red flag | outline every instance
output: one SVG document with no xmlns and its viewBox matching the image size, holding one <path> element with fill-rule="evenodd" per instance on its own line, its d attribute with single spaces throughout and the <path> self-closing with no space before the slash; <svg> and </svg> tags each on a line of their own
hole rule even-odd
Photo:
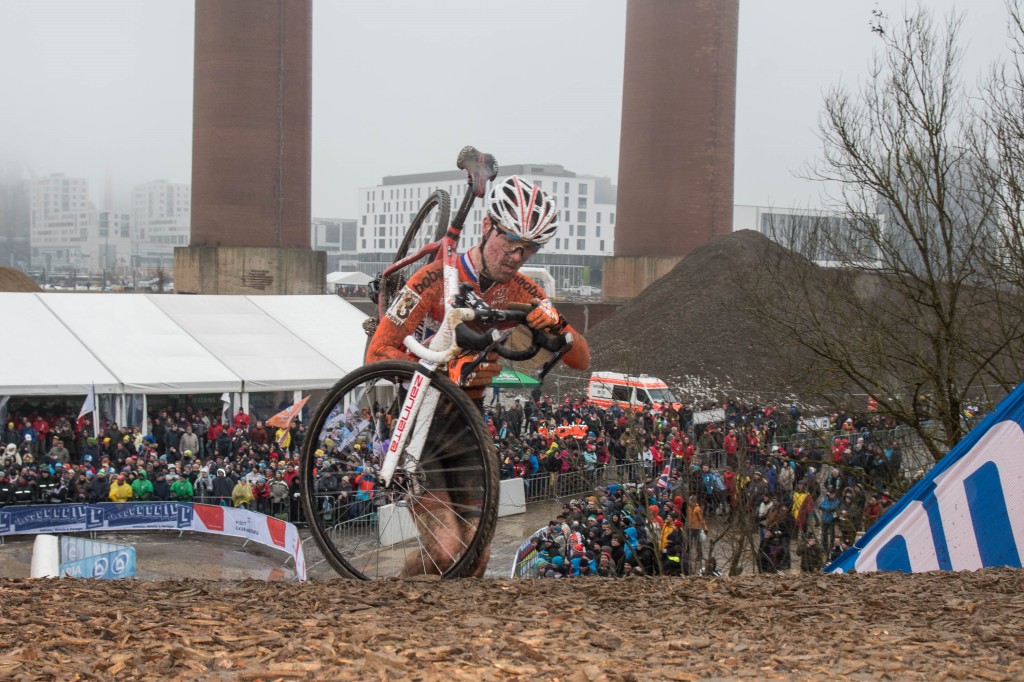
<svg viewBox="0 0 1024 682">
<path fill-rule="evenodd" d="M 870 412 L 877 412 L 878 408 L 878 401 L 872 396 L 868 396 L 867 410 Z"/>
<path fill-rule="evenodd" d="M 301 400 L 290 407 L 280 412 L 267 420 L 267 425 L 286 429 L 290 426 L 291 422 L 300 412 L 310 397 L 308 395 Z"/>
</svg>

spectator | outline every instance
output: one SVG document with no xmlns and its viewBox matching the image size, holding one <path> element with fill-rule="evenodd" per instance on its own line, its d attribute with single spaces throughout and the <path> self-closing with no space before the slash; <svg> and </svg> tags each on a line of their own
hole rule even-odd
<svg viewBox="0 0 1024 682">
<path fill-rule="evenodd" d="M 687 510 L 687 526 L 689 538 L 689 543 L 687 548 L 691 558 L 697 562 L 694 570 L 699 568 L 703 561 L 703 538 L 709 530 L 700 506 L 697 501 L 697 496 L 691 494 L 689 500 L 689 506 Z"/>
<path fill-rule="evenodd" d="M 110 500 L 109 494 L 110 488 L 106 470 L 101 468 L 96 473 L 92 480 L 90 481 L 86 495 L 88 502 L 95 503 L 106 502 Z"/>
<path fill-rule="evenodd" d="M 816 573 L 821 571 L 824 566 L 824 554 L 815 537 L 812 534 L 798 551 L 801 556 L 801 572 L 808 573 Z"/>
<path fill-rule="evenodd" d="M 193 426 L 189 423 L 185 428 L 185 432 L 181 435 L 177 446 L 180 452 L 184 455 L 193 455 L 199 452 L 199 438 L 193 431 Z"/>
<path fill-rule="evenodd" d="M 47 454 L 48 463 L 52 464 L 58 462 L 60 462 L 65 465 L 71 465 L 70 453 L 59 438 L 54 438 L 52 447 Z"/>
<path fill-rule="evenodd" d="M 154 488 L 153 484 L 148 478 L 145 469 L 138 469 L 135 480 L 131 484 L 132 494 L 132 499 L 139 501 L 148 501 L 154 499 Z"/>
<path fill-rule="evenodd" d="M 170 486 L 167 482 L 165 473 L 162 470 L 156 473 L 155 479 L 152 483 L 153 492 L 152 493 L 152 499 L 158 501 L 167 501 L 171 499 L 170 492 Z"/>
<path fill-rule="evenodd" d="M 122 503 L 131 500 L 133 496 L 133 488 L 126 482 L 126 478 L 124 474 L 119 474 L 114 482 L 110 486 L 108 496 L 111 502 Z"/>
<path fill-rule="evenodd" d="M 247 480 L 244 478 L 239 478 L 232 490 L 231 497 L 233 506 L 237 508 L 249 509 L 250 505 L 255 499 L 253 495 L 251 486 Z"/>
<path fill-rule="evenodd" d="M 211 474 L 208 467 L 201 467 L 199 475 L 194 483 L 194 494 L 198 502 L 208 504 L 215 503 L 214 478 Z"/>
<path fill-rule="evenodd" d="M 836 515 L 838 511 L 840 503 L 836 489 L 829 488 L 825 498 L 821 500 L 818 506 L 821 513 L 822 538 L 821 543 L 823 547 L 832 547 L 836 536 Z"/>
<path fill-rule="evenodd" d="M 176 477 L 170 488 L 170 498 L 172 501 L 187 502 L 192 502 L 194 495 L 194 489 L 192 484 L 188 477 Z"/>
</svg>

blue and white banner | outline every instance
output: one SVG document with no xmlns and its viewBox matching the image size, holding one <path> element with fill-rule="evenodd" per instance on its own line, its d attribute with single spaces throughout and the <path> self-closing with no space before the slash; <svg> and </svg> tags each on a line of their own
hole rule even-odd
<svg viewBox="0 0 1024 682">
<path fill-rule="evenodd" d="M 136 552 L 134 547 L 68 536 L 60 537 L 60 558 L 59 575 L 63 577 L 109 579 L 121 579 L 134 577 L 136 573 Z"/>
<path fill-rule="evenodd" d="M 185 530 L 238 537 L 289 553 L 295 562 L 296 574 L 299 580 L 306 580 L 306 569 L 301 539 L 295 525 L 257 512 L 215 505 L 174 502 L 130 502 L 124 503 L 47 505 L 0 508 L 0 536 L 11 535 L 62 533 L 89 531 Z"/>
<path fill-rule="evenodd" d="M 192 528 L 193 508 L 192 504 L 171 502 L 138 502 L 133 503 L 40 505 L 25 507 L 7 507 L 0 509 L 0 535 L 33 534 L 67 532 L 137 529 L 167 529 L 188 530 Z"/>
<path fill-rule="evenodd" d="M 1021 384 L 917 483 L 850 548 L 825 568 L 826 572 L 974 570 L 984 567 L 1021 567 L 1024 548 L 1024 384 Z"/>
</svg>

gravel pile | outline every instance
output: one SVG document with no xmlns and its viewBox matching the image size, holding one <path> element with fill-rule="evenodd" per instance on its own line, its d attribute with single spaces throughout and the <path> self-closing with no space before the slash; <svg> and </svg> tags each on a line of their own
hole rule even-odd
<svg viewBox="0 0 1024 682">
<path fill-rule="evenodd" d="M 19 270 L 7 267 L 0 267 L 0 292 L 38 292 L 42 290 L 28 275 Z"/>
<path fill-rule="evenodd" d="M 615 314 L 591 330 L 588 336 L 592 354 L 592 370 L 645 373 L 656 376 L 677 387 L 690 399 L 714 398 L 719 394 L 780 400 L 799 390 L 800 380 L 811 360 L 785 338 L 780 338 L 757 321 L 741 281 L 762 261 L 766 250 L 783 250 L 758 232 L 746 230 L 712 238 Z"/>
</svg>

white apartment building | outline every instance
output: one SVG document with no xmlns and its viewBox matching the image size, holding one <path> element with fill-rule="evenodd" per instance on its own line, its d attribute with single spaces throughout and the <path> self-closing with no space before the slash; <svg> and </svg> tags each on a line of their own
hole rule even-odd
<svg viewBox="0 0 1024 682">
<path fill-rule="evenodd" d="M 30 225 L 31 263 L 33 269 L 53 274 L 65 273 L 96 274 L 112 270 L 117 264 L 120 253 L 126 253 L 129 240 L 128 215 L 99 210 L 89 201 L 89 185 L 87 179 L 66 177 L 62 174 L 53 174 L 46 177 L 33 180 L 31 184 Z"/>
<path fill-rule="evenodd" d="M 137 269 L 169 269 L 173 268 L 173 250 L 175 246 L 187 246 L 190 242 L 191 190 L 189 184 L 156 180 L 133 188 L 132 199 L 132 221 L 133 227 L 132 262 Z"/>
<path fill-rule="evenodd" d="M 558 235 L 531 259 L 530 265 L 542 266 L 552 274 L 560 287 L 588 284 L 599 285 L 603 258 L 613 254 L 614 241 L 616 188 L 609 178 L 579 175 L 556 164 L 501 165 L 498 182 L 512 175 L 518 175 L 540 186 L 554 198 L 561 211 Z M 384 177 L 380 185 L 358 189 L 358 270 L 374 275 L 390 262 L 408 227 L 423 201 L 435 190 L 444 190 L 450 194 L 452 217 L 466 192 L 466 174 L 462 171 L 437 172 Z M 477 200 L 467 219 L 460 246 L 465 249 L 480 242 L 483 213 L 483 200 Z"/>
</svg>

